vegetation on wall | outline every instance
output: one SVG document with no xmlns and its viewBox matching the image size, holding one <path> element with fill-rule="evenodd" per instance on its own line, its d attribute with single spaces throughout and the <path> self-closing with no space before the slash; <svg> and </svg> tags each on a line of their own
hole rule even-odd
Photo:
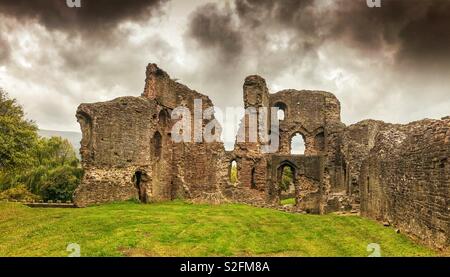
<svg viewBox="0 0 450 277">
<path fill-rule="evenodd" d="M 9 98 L 5 91 L 0 89 L 0 200 L 8 200 L 27 201 L 40 199 L 45 200 L 56 200 L 67 201 L 72 199 L 72 195 L 82 176 L 82 170 L 73 148 L 68 141 L 59 137 L 45 138 L 38 137 L 36 124 L 25 118 L 23 108 L 13 99 Z"/>
<path fill-rule="evenodd" d="M 280 187 L 282 191 L 287 191 L 294 181 L 293 173 L 292 169 L 288 166 L 283 167 L 282 176 Z"/>
</svg>

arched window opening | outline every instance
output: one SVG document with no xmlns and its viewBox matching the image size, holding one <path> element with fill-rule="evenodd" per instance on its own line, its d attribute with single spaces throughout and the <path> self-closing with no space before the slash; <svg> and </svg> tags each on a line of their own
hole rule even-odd
<svg viewBox="0 0 450 277">
<path fill-rule="evenodd" d="M 237 163 L 234 159 L 230 164 L 230 181 L 232 184 L 236 184 L 238 181 L 238 174 Z"/>
<path fill-rule="evenodd" d="M 274 107 L 278 108 L 277 117 L 280 121 L 284 120 L 287 114 L 287 105 L 281 102 L 277 102 L 274 106 Z"/>
<path fill-rule="evenodd" d="M 154 158 L 158 159 L 161 157 L 162 145 L 162 137 L 160 133 L 156 131 L 151 141 L 151 144 L 153 156 Z"/>
<path fill-rule="evenodd" d="M 163 109 L 164 110 L 161 110 L 158 116 L 158 121 L 160 124 L 167 125 L 169 123 L 170 117 L 169 112 L 168 114 L 167 110 Z"/>
<path fill-rule="evenodd" d="M 292 137 L 291 142 L 290 154 L 293 155 L 301 155 L 305 154 L 305 142 L 303 136 L 299 133 L 298 133 Z"/>
</svg>

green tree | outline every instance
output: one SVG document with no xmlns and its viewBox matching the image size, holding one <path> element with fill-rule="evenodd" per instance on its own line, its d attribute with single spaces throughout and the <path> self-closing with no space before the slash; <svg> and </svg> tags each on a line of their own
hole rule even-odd
<svg viewBox="0 0 450 277">
<path fill-rule="evenodd" d="M 65 201 L 72 200 L 72 196 L 74 191 L 78 185 L 80 179 L 82 175 L 82 170 L 78 168 L 68 165 L 62 165 L 64 166 L 59 166 L 48 171 L 47 175 L 41 181 L 40 189 L 39 193 L 41 197 L 45 200 L 58 200 Z"/>
<path fill-rule="evenodd" d="M 73 148 L 69 141 L 60 137 L 53 137 L 51 138 L 41 138 L 36 149 L 36 164 L 23 182 L 28 182 L 28 186 L 32 192 L 40 195 L 45 200 L 59 200 L 66 201 L 72 199 L 72 195 L 82 176 L 82 170 Z"/>
<path fill-rule="evenodd" d="M 60 200 L 64 201 L 72 199 L 72 195 L 82 176 L 82 170 L 73 148 L 68 141 L 59 137 L 45 138 L 40 138 L 37 134 L 37 128 L 33 122 L 24 119 L 24 113 L 22 107 L 13 99 L 9 99 L 6 93 L 1 90 L 0 97 L 0 163 L 0 190 L 12 190 L 3 194 L 6 198 L 11 196 L 13 200 L 23 194 L 25 198 L 30 199 L 26 192 L 32 193 L 39 196 L 45 200 Z"/>
<path fill-rule="evenodd" d="M 50 138 L 40 138 L 34 150 L 34 165 L 22 174 L 16 177 L 16 182 L 25 184 L 32 193 L 39 195 L 45 200 L 59 200 L 66 201 L 72 199 L 72 195 L 82 176 L 82 170 L 73 148 L 67 140 L 60 137 L 54 137 Z"/>
<path fill-rule="evenodd" d="M 15 99 L 10 99 L 5 91 L 0 88 L 0 175 L 4 175 L 5 171 L 18 170 L 28 166 L 32 163 L 32 154 L 37 141 L 37 128 L 34 122 L 25 119 L 24 113 L 22 107 L 17 103 Z"/>
</svg>

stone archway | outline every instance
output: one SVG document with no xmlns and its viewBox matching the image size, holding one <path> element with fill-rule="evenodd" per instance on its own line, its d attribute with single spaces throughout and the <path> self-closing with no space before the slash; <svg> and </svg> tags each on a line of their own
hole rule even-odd
<svg viewBox="0 0 450 277">
<path fill-rule="evenodd" d="M 296 186 L 298 170 L 297 166 L 293 163 L 289 161 L 282 161 L 277 168 L 277 173 L 276 184 L 278 196 L 279 201 L 290 198 L 294 198 L 296 202 L 298 192 L 297 191 L 297 186 Z"/>
<path fill-rule="evenodd" d="M 140 202 L 143 203 L 148 203 L 147 190 L 148 177 L 147 173 L 141 170 L 137 170 L 134 175 L 133 178 L 133 182 L 138 192 L 138 197 Z"/>
</svg>

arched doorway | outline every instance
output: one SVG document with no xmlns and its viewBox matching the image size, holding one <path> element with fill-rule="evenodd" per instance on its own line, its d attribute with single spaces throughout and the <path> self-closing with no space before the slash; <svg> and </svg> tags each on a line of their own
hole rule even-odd
<svg viewBox="0 0 450 277">
<path fill-rule="evenodd" d="M 277 171 L 277 182 L 280 202 L 287 199 L 293 200 L 290 202 L 296 202 L 295 197 L 296 199 L 296 190 L 295 186 L 296 180 L 296 169 L 295 165 L 288 161 L 287 161 L 280 164 Z"/>
<path fill-rule="evenodd" d="M 137 189 L 138 193 L 139 201 L 143 203 L 147 203 L 147 189 L 145 184 L 147 181 L 147 177 L 146 173 L 141 172 L 143 171 L 137 170 L 139 171 L 136 171 L 133 177 L 133 181 L 136 189 Z"/>
</svg>

